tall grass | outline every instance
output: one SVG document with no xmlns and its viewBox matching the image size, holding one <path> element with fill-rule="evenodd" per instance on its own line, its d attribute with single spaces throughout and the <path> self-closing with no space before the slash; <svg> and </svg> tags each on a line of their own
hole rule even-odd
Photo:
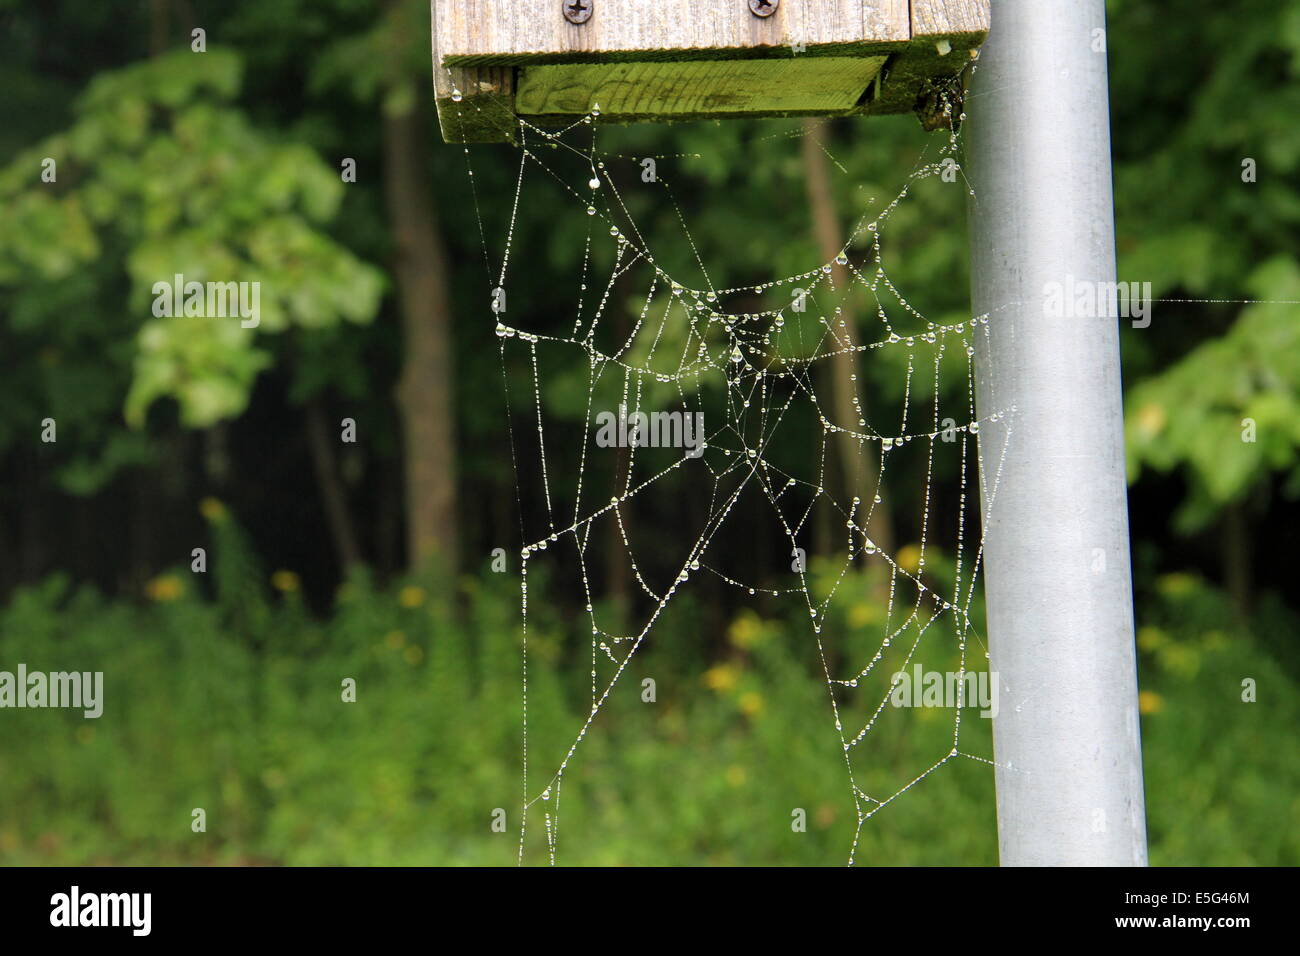
<svg viewBox="0 0 1300 956">
<path fill-rule="evenodd" d="M 17 594 L 0 615 L 0 669 L 104 671 L 105 714 L 89 721 L 78 711 L 0 710 L 0 862 L 15 864 L 510 864 L 518 854 L 521 797 L 521 666 L 516 591 L 503 574 L 466 578 L 453 605 L 414 581 L 378 591 L 363 573 L 348 581 L 326 621 L 306 613 L 291 575 L 264 576 L 232 522 L 222 519 L 213 573 L 214 596 L 202 597 L 189 571 L 170 572 L 151 584 L 147 601 L 111 603 L 59 576 Z M 808 622 L 743 611 L 718 643 L 692 631 L 697 616 L 686 602 L 656 628 L 587 734 L 557 794 L 530 811 L 527 860 L 546 862 L 545 811 L 558 823 L 558 862 L 566 864 L 834 864 L 846 861 L 858 819 Z M 1295 679 L 1247 635 L 1230 631 L 1222 601 L 1194 578 L 1166 578 L 1141 628 L 1144 750 L 1153 863 L 1165 864 L 1300 863 L 1300 754 L 1294 744 L 1300 698 Z M 856 860 L 865 864 L 989 864 L 997 861 L 992 767 L 960 758 L 943 765 L 864 824 Z M 542 604 L 532 627 L 529 661 L 529 795 L 536 796 L 566 752 L 590 707 L 590 628 Z M 889 796 L 951 748 L 952 710 L 888 708 L 853 756 L 855 779 L 872 796 Z M 864 659 L 881 633 L 870 580 L 850 574 L 822 634 L 838 665 Z M 956 668 L 955 636 L 936 627 L 915 654 L 930 669 Z M 850 735 L 871 716 L 885 683 L 840 694 Z M 963 712 L 962 751 L 992 757 L 989 723 L 972 707 Z M 1257 680 L 1258 702 L 1240 701 L 1244 678 Z M 340 699 L 345 677 L 356 681 L 356 703 Z M 191 830 L 193 809 L 206 812 L 206 833 Z M 505 810 L 506 833 L 492 830 L 496 808 Z M 806 833 L 791 828 L 795 810 L 806 813 Z M 646 678 L 654 680 L 655 702 L 642 700 Z M 975 634 L 971 666 L 984 666 Z"/>
</svg>

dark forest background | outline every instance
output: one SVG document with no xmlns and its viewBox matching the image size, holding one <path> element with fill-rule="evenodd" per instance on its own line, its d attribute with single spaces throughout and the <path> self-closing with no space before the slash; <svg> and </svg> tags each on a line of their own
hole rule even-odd
<svg viewBox="0 0 1300 956">
<path fill-rule="evenodd" d="M 479 222 L 497 258 L 511 215 L 519 153 L 485 145 L 467 151 L 441 142 L 431 98 L 427 4 L 414 0 L 0 2 L 0 667 L 106 664 L 111 698 L 100 722 L 12 712 L 0 748 L 0 860 L 24 862 L 511 862 L 517 839 L 490 830 L 493 808 L 518 808 L 518 557 L 522 525 L 546 507 L 531 471 L 516 491 L 507 427 L 535 428 L 530 403 L 506 407 Z M 1300 2 L 1111 1 L 1109 33 L 1120 279 L 1153 283 L 1157 301 L 1149 329 L 1122 326 L 1149 809 L 1155 862 L 1297 862 L 1300 770 L 1292 740 L 1300 700 L 1293 557 L 1300 519 L 1300 310 L 1267 301 L 1300 299 Z M 856 825 L 815 659 L 786 607 L 702 577 L 652 647 L 571 785 L 568 862 L 828 862 L 846 851 Z M 674 206 L 641 185 L 635 157 L 656 155 L 715 286 L 737 286 L 803 271 L 876 200 L 893 198 L 934 137 L 909 116 L 823 122 L 755 121 L 602 129 L 609 173 L 675 275 L 694 269 Z M 864 829 L 866 862 L 989 862 L 995 858 L 990 775 L 976 765 L 946 768 Z M 969 319 L 964 187 L 927 179 L 890 220 L 890 275 L 924 316 L 943 325 Z M 589 222 L 571 195 L 530 178 L 515 229 L 511 321 L 542 333 L 569 329 Z M 690 480 L 678 476 L 623 511 L 638 567 L 630 565 L 613 522 L 602 524 L 591 584 L 613 632 L 645 616 L 635 572 L 662 582 L 696 513 Z M 537 731 L 552 757 L 584 708 L 585 598 L 576 567 L 556 565 L 538 612 Z M 261 328 L 152 318 L 150 285 L 172 274 L 263 282 Z M 777 587 L 790 559 L 756 502 L 742 504 L 718 557 L 737 579 Z M 952 725 L 920 713 L 884 732 L 863 773 L 883 790 L 928 766 Z M 573 473 L 585 410 L 585 364 L 545 366 L 549 461 Z M 925 488 L 919 459 L 895 476 L 878 539 L 892 553 L 915 552 Z M 880 627 L 880 581 L 854 573 L 831 631 L 850 649 Z M 882 359 L 857 369 L 871 416 L 896 421 L 903 401 L 901 365 Z M 806 543 L 818 574 L 829 575 L 843 520 L 823 508 Z M 609 321 L 632 326 L 645 286 L 615 283 Z M 626 459 L 592 458 L 586 480 L 606 499 Z M 851 298 L 844 305 L 862 338 L 875 332 L 872 311 Z M 338 677 L 356 676 L 363 696 L 339 714 Z M 509 362 L 512 395 L 531 395 L 531 367 Z M 810 807 L 810 833 L 790 835 L 790 807 Z M 655 708 L 634 696 L 646 673 L 662 688 Z M 960 377 L 942 384 L 955 411 L 965 388 Z M 794 427 L 779 454 L 807 457 Z M 939 464 L 938 486 L 953 487 L 956 460 Z M 208 573 L 191 573 L 193 548 L 209 554 Z M 202 835 L 189 825 L 196 806 L 213 821 Z M 1258 703 L 1241 702 L 1245 678 L 1259 682 Z M 357 442 L 339 442 L 341 420 L 356 422 Z M 57 182 L 40 181 L 44 158 L 57 160 Z M 206 30 L 207 52 L 191 52 L 193 28 Z M 851 470 L 831 468 L 840 495 Z"/>
</svg>

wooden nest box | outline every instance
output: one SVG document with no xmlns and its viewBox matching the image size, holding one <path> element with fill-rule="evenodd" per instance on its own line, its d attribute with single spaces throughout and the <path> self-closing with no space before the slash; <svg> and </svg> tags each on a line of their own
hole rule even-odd
<svg viewBox="0 0 1300 956">
<path fill-rule="evenodd" d="M 964 71 L 989 28 L 989 0 L 431 0 L 435 93 L 444 138 L 450 142 L 513 142 L 520 118 L 542 127 L 571 124 L 598 107 L 598 122 L 659 122 L 751 116 L 830 116 L 918 112 L 929 129 L 945 124 L 935 91 Z"/>
</svg>

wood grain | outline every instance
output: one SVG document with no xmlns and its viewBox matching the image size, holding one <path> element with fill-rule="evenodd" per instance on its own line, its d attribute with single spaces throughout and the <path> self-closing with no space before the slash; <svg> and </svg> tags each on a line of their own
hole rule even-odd
<svg viewBox="0 0 1300 956">
<path fill-rule="evenodd" d="M 911 31 L 914 38 L 932 37 L 953 39 L 965 35 L 979 35 L 980 39 L 987 34 L 990 23 L 990 0 L 911 0 Z"/>
<path fill-rule="evenodd" d="M 744 0 L 584 0 L 594 4 L 594 13 L 584 25 L 573 25 L 564 19 L 559 0 L 440 0 L 438 21 L 439 47 L 447 65 L 478 65 L 546 61 L 683 59 L 724 54 L 753 55 L 756 51 L 786 49 L 798 43 L 814 52 L 819 48 L 906 42 L 911 33 L 906 0 L 786 0 L 770 18 L 753 16 Z"/>
<path fill-rule="evenodd" d="M 883 64 L 885 57 L 853 58 L 822 57 L 816 58 L 547 65 L 520 68 L 516 109 L 520 115 L 584 114 L 598 104 L 605 121 L 766 113 L 816 113 L 849 110 L 857 104 Z"/>
<path fill-rule="evenodd" d="M 989 28 L 990 0 L 783 0 L 774 16 L 759 19 L 749 11 L 747 0 L 588 0 L 594 11 L 586 24 L 572 25 L 563 17 L 560 0 L 432 0 L 435 90 L 444 137 L 451 142 L 513 141 L 518 129 L 516 114 L 537 118 L 577 116 L 600 104 L 600 122 L 656 121 L 733 116 L 879 114 L 918 110 L 967 65 Z"/>
<path fill-rule="evenodd" d="M 865 0 L 862 4 L 863 28 L 863 38 L 893 42 L 903 42 L 911 39 L 912 27 L 910 15 L 910 0 Z"/>
</svg>

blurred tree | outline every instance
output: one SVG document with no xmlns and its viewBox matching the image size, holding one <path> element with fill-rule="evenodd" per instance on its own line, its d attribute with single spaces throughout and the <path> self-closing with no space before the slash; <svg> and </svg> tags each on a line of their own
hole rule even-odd
<svg viewBox="0 0 1300 956">
<path fill-rule="evenodd" d="M 178 401 L 183 423 L 200 428 L 244 411 L 255 375 L 270 363 L 270 355 L 258 345 L 258 334 L 282 332 L 292 326 L 325 327 L 341 320 L 366 323 L 374 316 L 383 286 L 382 276 L 315 228 L 335 214 L 343 190 L 338 178 L 308 148 L 278 143 L 255 130 L 230 102 L 239 90 L 240 60 L 226 50 L 200 56 L 178 52 L 98 77 L 80 101 L 74 127 L 23 153 L 0 173 L 0 196 L 8 205 L 12 227 L 0 240 L 0 282 L 15 288 L 14 310 L 17 328 L 63 312 L 59 288 L 78 271 L 115 255 L 131 281 L 125 327 L 136 327 L 132 383 L 124 405 L 127 422 L 138 427 L 153 401 L 166 396 Z M 177 274 L 187 282 L 256 282 L 260 287 L 258 323 L 184 315 L 158 316 L 158 284 L 169 286 Z M 56 163 L 57 179 L 44 183 L 40 175 L 47 157 Z"/>
<path fill-rule="evenodd" d="M 255 379 L 274 362 L 269 337 L 292 328 L 323 329 L 341 322 L 365 323 L 377 313 L 384 277 L 322 231 L 343 198 L 341 181 L 309 148 L 257 130 L 234 102 L 241 86 L 242 60 L 227 49 L 197 54 L 185 50 L 98 75 L 76 102 L 72 126 L 19 153 L 0 173 L 0 197 L 9 227 L 0 238 L 0 280 L 12 356 L 44 354 L 46 361 L 21 363 L 21 379 L 7 381 L 8 388 L 22 391 L 35 419 L 10 418 L 0 425 L 0 448 L 28 444 L 31 424 L 47 415 L 59 423 L 65 442 L 50 448 L 60 486 L 77 495 L 94 494 L 124 467 L 154 462 L 166 473 L 182 461 L 174 442 L 142 431 L 150 407 L 161 397 L 175 400 L 182 425 L 201 429 L 238 416 L 247 406 Z M 214 318 L 185 314 L 181 302 L 172 302 L 175 316 L 160 315 L 158 290 L 178 276 L 185 282 L 247 283 L 256 291 L 257 317 Z M 147 504 L 149 484 L 136 484 L 141 543 L 158 539 Z"/>
<path fill-rule="evenodd" d="M 455 369 L 452 339 L 452 311 L 449 296 L 448 264 L 430 184 L 430 78 L 428 66 L 429 4 L 405 0 L 390 6 L 382 62 L 390 65 L 390 93 L 384 105 L 385 192 L 396 245 L 394 269 L 400 295 L 403 320 L 404 360 L 397 396 L 404 424 L 408 559 L 418 569 L 436 561 L 440 571 L 455 575 L 459 539 L 454 394 Z"/>
<path fill-rule="evenodd" d="M 1156 302 L 1151 328 L 1124 330 L 1128 377 L 1127 426 L 1131 480 L 1138 481 L 1146 470 L 1182 472 L 1188 488 L 1176 514 L 1177 531 L 1187 534 L 1218 526 L 1224 577 L 1244 609 L 1252 591 L 1253 511 L 1269 498 L 1276 474 L 1283 495 L 1295 499 L 1300 487 L 1300 305 L 1235 303 L 1231 300 L 1300 301 L 1300 132 L 1293 120 L 1300 106 L 1300 3 L 1248 0 L 1226 7 L 1212 0 L 1194 0 L 1173 19 L 1149 4 L 1112 0 L 1110 36 L 1131 55 L 1112 56 L 1117 158 L 1116 172 L 1121 277 L 1152 283 L 1155 299 L 1224 300 L 1220 302 Z M 1157 48 L 1181 51 L 1155 71 L 1138 51 Z"/>
<path fill-rule="evenodd" d="M 848 237 L 837 209 L 831 182 L 831 164 L 826 145 L 825 120 L 805 120 L 802 153 L 814 237 L 820 260 L 835 263 L 832 267 L 836 289 L 850 288 L 853 278 L 848 265 L 836 261 L 846 249 Z M 846 300 L 838 315 L 830 317 L 834 348 L 839 352 L 826 368 L 836 425 L 856 431 L 867 421 L 869 410 L 857 385 L 858 353 L 854 349 L 859 343 L 858 319 L 851 300 Z M 862 512 L 869 515 L 865 532 L 884 552 L 894 553 L 895 545 L 892 523 L 887 509 L 869 504 L 869 499 L 876 494 L 880 463 L 872 443 L 855 441 L 849 432 L 840 432 L 838 455 L 846 500 L 857 496 L 864 502 Z"/>
<path fill-rule="evenodd" d="M 402 425 L 405 486 L 407 559 L 413 567 L 427 569 L 431 564 L 452 577 L 457 567 L 459 545 L 455 390 L 456 370 L 450 295 L 450 266 L 431 186 L 433 166 L 430 147 L 436 124 L 430 123 L 429 4 L 414 0 L 391 0 L 378 10 L 374 26 L 362 34 L 335 42 L 326 52 L 316 70 L 319 85 L 342 82 L 381 113 L 385 203 L 393 241 L 392 267 L 399 297 L 402 325 L 402 370 L 395 394 Z"/>
<path fill-rule="evenodd" d="M 501 466 L 509 423 L 498 378 L 529 395 L 531 368 L 499 360 L 483 293 L 511 234 L 510 306 L 516 323 L 539 332 L 567 331 L 585 275 L 609 276 L 613 253 L 549 170 L 585 183 L 581 159 L 537 141 L 523 170 L 526 211 L 510 226 L 520 154 L 502 146 L 470 149 L 476 189 L 465 189 L 465 150 L 440 143 L 430 123 L 427 3 L 422 0 L 261 0 L 257 3 L 154 0 L 110 7 L 0 0 L 0 80 L 7 92 L 0 181 L 5 228 L 0 235 L 0 446 L 8 492 L 0 506 L 0 581 L 34 575 L 56 565 L 113 566 L 117 511 L 131 512 L 142 565 L 176 554 L 160 496 L 192 506 L 216 475 L 242 482 L 246 525 L 259 550 L 288 548 L 316 524 L 329 529 L 343 564 L 367 557 L 390 568 L 442 548 L 469 560 L 520 535 L 514 509 L 541 514 L 540 485 Z M 1294 125 L 1300 4 L 1242 0 L 1229 12 L 1209 0 L 1189 0 L 1177 21 L 1136 0 L 1112 0 L 1109 31 L 1122 275 L 1152 282 L 1159 298 L 1295 298 L 1300 140 Z M 887 203 L 935 146 L 910 116 L 823 124 L 808 138 L 799 122 L 697 123 L 601 128 L 597 157 L 665 270 L 702 287 L 734 287 L 806 270 L 858 217 Z M 1156 563 L 1170 563 L 1165 516 L 1181 494 L 1176 533 L 1196 536 L 1240 594 L 1249 593 L 1254 527 L 1263 504 L 1295 492 L 1294 312 L 1287 307 L 1159 303 L 1150 329 L 1124 329 L 1134 501 Z M 891 212 L 882 250 L 890 275 L 920 315 L 940 323 L 968 318 L 964 184 L 927 179 Z M 151 283 L 175 274 L 263 281 L 262 325 L 149 317 Z M 588 368 L 554 361 L 542 376 L 549 453 L 568 468 L 578 460 L 577 425 L 586 413 Z M 906 368 L 894 352 L 858 361 L 858 383 L 873 427 L 899 421 Z M 900 546 L 915 534 L 922 476 L 891 468 L 888 510 Z M 651 564 L 671 530 L 666 504 L 644 499 L 625 514 Z M 626 281 L 610 296 L 605 334 L 636 324 L 645 286 Z M 843 303 L 847 334 L 864 343 L 881 334 L 874 301 L 857 292 Z M 760 578 L 777 565 L 757 529 L 728 557 Z M 815 419 L 782 435 L 772 454 L 812 461 Z M 338 404 L 365 425 L 365 442 L 340 449 L 331 439 Z M 33 427 L 49 415 L 59 422 L 60 445 L 34 448 Z M 966 383 L 957 374 L 939 384 L 947 407 L 961 407 Z M 588 462 L 594 486 L 614 483 L 615 459 Z M 627 569 L 611 557 L 598 588 L 619 590 Z M 292 475 L 315 473 L 320 498 L 301 501 Z M 189 53 L 189 29 L 208 27 L 208 53 Z M 657 157 L 659 182 L 641 181 L 639 158 Z M 356 158 L 358 182 L 340 184 L 337 163 Z M 661 352 L 682 344 L 680 323 L 669 323 Z M 1184 50 L 1152 71 L 1149 50 Z M 275 480 L 250 479 L 275 451 Z M 152 64 L 117 67 L 184 41 Z M 39 181 L 44 158 L 57 161 L 57 182 Z M 56 532 L 75 522 L 78 545 L 69 548 Z M 277 516 L 294 508 L 302 524 L 281 528 Z M 452 336 L 451 303 L 469 305 Z M 1242 182 L 1244 160 L 1255 160 L 1257 182 Z M 1256 442 L 1241 441 L 1246 418 L 1255 422 Z M 96 498 L 69 506 L 58 490 Z M 885 302 L 891 318 L 911 318 L 899 303 Z M 870 251 L 861 240 L 849 255 L 864 262 Z"/>
</svg>

